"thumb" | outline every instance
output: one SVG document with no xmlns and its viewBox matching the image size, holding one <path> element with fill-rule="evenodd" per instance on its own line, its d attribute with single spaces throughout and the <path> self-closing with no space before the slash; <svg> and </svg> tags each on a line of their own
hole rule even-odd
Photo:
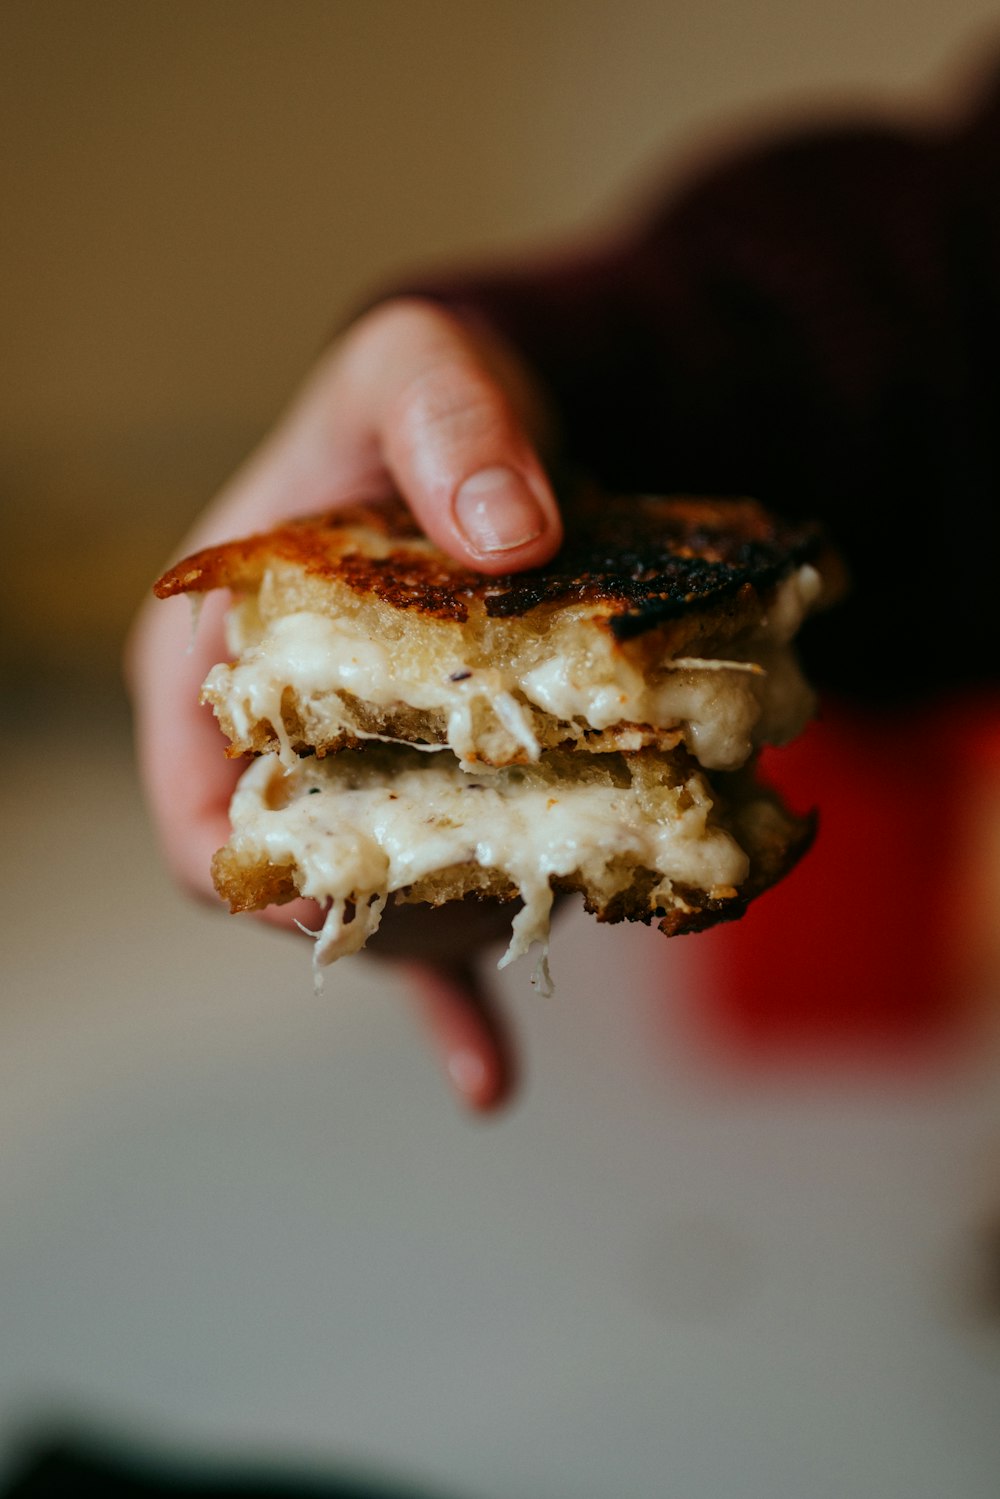
<svg viewBox="0 0 1000 1499">
<path fill-rule="evenodd" d="M 358 379 L 366 394 L 367 415 L 386 470 L 413 511 L 423 530 L 453 557 L 483 571 L 496 574 L 539 565 L 551 558 L 562 538 L 562 526 L 552 490 L 518 406 L 525 407 L 526 377 L 450 316 L 421 303 L 395 303 L 371 327 L 359 358 Z"/>
</svg>

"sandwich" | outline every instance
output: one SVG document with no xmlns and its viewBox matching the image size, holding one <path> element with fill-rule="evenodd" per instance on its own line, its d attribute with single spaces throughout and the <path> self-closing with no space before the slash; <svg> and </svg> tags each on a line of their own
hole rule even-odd
<svg viewBox="0 0 1000 1499">
<path fill-rule="evenodd" d="M 791 643 L 804 617 L 836 596 L 841 580 L 837 559 L 817 526 L 781 523 L 753 501 L 585 496 L 572 508 L 562 551 L 543 569 L 498 578 L 479 575 L 449 558 L 422 534 L 402 502 L 341 510 L 201 551 L 173 566 L 155 585 L 160 598 L 226 588 L 234 595 L 226 626 L 230 659 L 213 667 L 202 689 L 228 740 L 230 755 L 250 758 L 231 805 L 232 836 L 213 861 L 213 882 L 235 912 L 307 896 L 326 907 L 314 951 L 318 967 L 361 947 L 378 926 L 388 899 L 436 905 L 475 897 L 521 902 L 502 965 L 546 940 L 554 892 L 577 891 L 598 920 L 655 922 L 670 936 L 740 916 L 750 901 L 788 872 L 813 839 L 814 818 L 793 816 L 753 775 L 758 750 L 797 735 L 816 707 Z"/>
</svg>

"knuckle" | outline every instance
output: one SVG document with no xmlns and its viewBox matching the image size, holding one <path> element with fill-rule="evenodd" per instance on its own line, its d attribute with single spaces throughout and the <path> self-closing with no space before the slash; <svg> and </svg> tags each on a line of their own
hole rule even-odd
<svg viewBox="0 0 1000 1499">
<path fill-rule="evenodd" d="M 432 442 L 435 446 L 459 447 L 501 436 L 510 424 L 506 400 L 489 379 L 477 369 L 461 362 L 448 361 L 423 370 L 400 395 L 397 413 L 398 427 L 413 440 Z"/>
</svg>

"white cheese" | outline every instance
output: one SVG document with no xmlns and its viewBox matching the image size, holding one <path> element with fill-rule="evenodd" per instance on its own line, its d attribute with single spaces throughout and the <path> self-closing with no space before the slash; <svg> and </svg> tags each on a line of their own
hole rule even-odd
<svg viewBox="0 0 1000 1499">
<path fill-rule="evenodd" d="M 443 710 L 447 716 L 447 743 L 462 759 L 474 760 L 476 748 L 472 714 L 477 700 L 487 702 L 505 729 L 533 761 L 541 753 L 524 707 L 512 695 L 508 676 L 498 670 L 480 668 L 462 677 L 462 664 L 440 677 L 405 677 L 384 647 L 360 633 L 356 625 L 306 610 L 273 620 L 256 644 L 244 644 L 240 662 L 213 667 L 203 686 L 203 694 L 224 700 L 237 734 L 246 735 L 257 720 L 270 723 L 279 742 L 283 762 L 291 769 L 296 760 L 284 727 L 281 706 L 284 689 L 291 686 L 303 702 L 322 697 L 322 716 L 329 733 L 346 730 L 362 738 L 382 739 L 388 737 L 359 731 L 337 695 L 341 691 L 381 709 L 400 704 L 419 710 Z M 230 634 L 239 641 L 245 638 L 238 608 Z"/>
<path fill-rule="evenodd" d="M 500 872 L 519 890 L 525 906 L 514 918 L 510 944 L 500 966 L 547 939 L 553 877 L 580 876 L 591 888 L 609 895 L 629 884 L 635 865 L 660 875 L 652 905 L 676 883 L 711 891 L 733 890 L 747 877 L 747 856 L 728 832 L 710 823 L 711 793 L 698 773 L 660 793 L 657 816 L 650 816 L 633 787 L 612 784 L 610 777 L 556 782 L 537 771 L 515 768 L 480 777 L 463 771 L 449 753 L 426 758 L 395 750 L 390 755 L 346 754 L 323 760 L 307 757 L 287 773 L 276 754 L 261 756 L 245 772 L 231 801 L 232 849 L 241 859 L 294 867 L 300 893 L 330 906 L 314 947 L 317 968 L 359 948 L 378 927 L 388 895 L 444 870 L 469 863 Z"/>
<path fill-rule="evenodd" d="M 230 648 L 240 657 L 235 664 L 215 666 L 204 683 L 204 696 L 225 706 L 237 737 L 247 737 L 254 723 L 270 723 L 288 769 L 296 763 L 282 717 L 282 695 L 290 687 L 331 739 L 341 732 L 372 738 L 387 737 L 361 732 L 340 693 L 382 710 L 401 706 L 445 715 L 447 745 L 468 769 L 480 758 L 492 759 L 489 740 L 505 730 L 516 757 L 536 761 L 541 751 L 532 720 L 537 709 L 581 730 L 631 732 L 627 726 L 650 726 L 657 730 L 680 729 L 693 755 L 708 769 L 738 769 L 761 742 L 782 742 L 798 733 L 813 710 L 813 699 L 787 644 L 821 586 L 815 569 L 805 565 L 778 587 L 768 618 L 742 640 L 734 659 L 667 658 L 644 674 L 605 633 L 593 631 L 587 649 L 572 657 L 556 648 L 548 659 L 523 671 L 450 661 L 437 672 L 408 672 L 386 647 L 364 635 L 358 622 L 305 611 L 284 615 L 264 627 L 251 600 L 231 611 Z M 623 736 L 619 747 L 633 747 Z"/>
<path fill-rule="evenodd" d="M 563 721 L 581 721 L 600 731 L 620 723 L 647 724 L 660 728 L 683 727 L 690 750 L 706 769 L 737 769 L 761 742 L 782 743 L 799 733 L 813 710 L 813 697 L 788 646 L 805 616 L 818 598 L 823 583 L 816 569 L 807 564 L 786 578 L 776 590 L 768 615 L 741 644 L 745 653 L 735 658 L 667 658 L 654 667 L 648 679 L 621 653 L 609 657 L 613 677 L 607 681 L 607 659 L 595 675 L 590 660 L 578 664 L 556 655 L 524 676 L 518 685 L 529 700 Z"/>
</svg>

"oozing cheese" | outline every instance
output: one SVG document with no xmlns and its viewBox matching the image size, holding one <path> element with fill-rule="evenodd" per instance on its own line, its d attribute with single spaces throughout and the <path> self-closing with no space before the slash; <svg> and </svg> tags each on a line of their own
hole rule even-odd
<svg viewBox="0 0 1000 1499">
<path fill-rule="evenodd" d="M 252 601 L 232 611 L 231 647 L 240 657 L 236 664 L 215 666 L 204 684 L 204 697 L 226 709 L 237 737 L 246 737 L 255 723 L 271 724 L 287 767 L 295 763 L 282 715 L 282 694 L 290 687 L 316 724 L 330 739 L 345 731 L 365 738 L 341 693 L 382 710 L 400 706 L 444 715 L 447 745 L 469 769 L 480 758 L 494 758 L 486 738 L 505 732 L 510 752 L 499 758 L 538 760 L 540 750 L 533 714 L 540 712 L 582 730 L 614 731 L 616 726 L 647 725 L 657 730 L 680 729 L 691 751 L 706 768 L 733 769 L 744 763 L 757 745 L 793 738 L 811 713 L 813 700 L 787 644 L 821 588 L 817 571 L 805 565 L 778 587 L 768 616 L 751 635 L 741 640 L 734 659 L 667 659 L 645 673 L 605 635 L 591 630 L 586 651 L 574 656 L 558 651 L 522 672 L 466 662 L 456 656 L 435 672 L 406 671 L 386 647 L 365 635 L 359 622 L 306 611 L 284 615 L 263 628 L 254 620 Z M 619 746 L 635 749 L 625 728 Z"/>
<path fill-rule="evenodd" d="M 385 647 L 361 634 L 356 625 L 313 612 L 297 612 L 273 621 L 257 645 L 248 648 L 238 664 L 215 666 L 204 683 L 204 696 L 223 699 L 237 734 L 246 735 L 257 720 L 270 723 L 278 739 L 284 763 L 290 766 L 296 761 L 283 724 L 281 705 L 284 689 L 290 686 L 301 700 L 310 702 L 325 731 L 331 735 L 346 730 L 360 737 L 382 738 L 362 733 L 337 693 L 343 692 L 381 709 L 401 704 L 414 709 L 443 711 L 447 717 L 447 745 L 465 760 L 475 759 L 476 741 L 473 731 L 473 710 L 478 702 L 488 703 L 499 721 L 532 761 L 541 753 L 526 708 L 513 697 L 508 674 L 489 668 L 468 669 L 461 662 L 440 677 L 407 677 L 399 673 Z"/>
<path fill-rule="evenodd" d="M 387 896 L 437 873 L 470 863 L 502 873 L 519 890 L 525 906 L 514 918 L 512 936 L 501 967 L 547 937 L 553 877 L 581 876 L 589 888 L 607 899 L 630 884 L 637 866 L 661 877 L 649 904 L 667 899 L 673 883 L 731 896 L 748 873 L 748 858 L 730 834 L 710 822 L 712 798 L 703 777 L 695 773 L 675 786 L 657 787 L 655 816 L 637 787 L 614 785 L 611 775 L 556 781 L 539 770 L 514 768 L 481 777 L 463 772 L 450 753 L 424 757 L 396 748 L 385 754 L 342 754 L 326 760 L 303 759 L 288 773 L 275 753 L 259 757 L 244 773 L 230 806 L 233 834 L 229 847 L 241 859 L 293 867 L 299 893 L 330 905 L 313 953 L 317 968 L 361 947 L 379 925 Z"/>
</svg>

